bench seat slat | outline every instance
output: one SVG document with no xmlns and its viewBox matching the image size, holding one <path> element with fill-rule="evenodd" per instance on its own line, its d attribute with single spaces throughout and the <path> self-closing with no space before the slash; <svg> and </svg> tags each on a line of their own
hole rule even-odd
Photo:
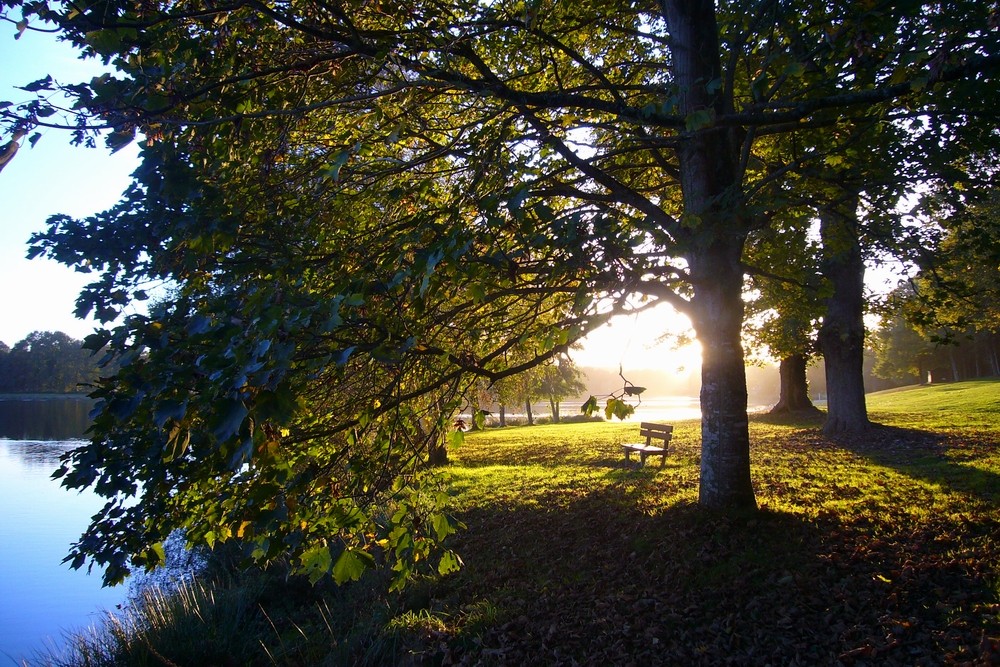
<svg viewBox="0 0 1000 667">
<path fill-rule="evenodd" d="M 640 427 L 640 436 L 647 438 L 644 443 L 626 443 L 622 445 L 626 460 L 630 460 L 630 452 L 637 452 L 640 456 L 640 464 L 644 464 L 647 455 L 661 455 L 661 465 L 665 464 L 665 459 L 668 452 L 669 444 L 672 437 L 673 426 L 648 422 L 641 422 Z M 653 439 L 662 440 L 662 445 L 652 443 Z"/>
</svg>

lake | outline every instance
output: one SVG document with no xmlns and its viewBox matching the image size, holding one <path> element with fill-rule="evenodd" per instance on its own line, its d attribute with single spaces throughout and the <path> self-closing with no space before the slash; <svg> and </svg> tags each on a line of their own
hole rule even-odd
<svg viewBox="0 0 1000 667">
<path fill-rule="evenodd" d="M 637 423 L 643 421 L 672 422 L 701 418 L 700 401 L 698 397 L 680 396 L 648 397 L 640 401 L 634 398 L 625 398 L 626 402 L 635 407 L 635 412 L 625 421 L 629 423 Z M 566 401 L 561 404 L 560 412 L 563 417 L 579 414 L 583 403 L 579 401 Z M 596 414 L 603 417 L 604 413 L 605 400 L 599 398 L 598 403 L 600 409 Z M 545 413 L 548 414 L 548 407 L 544 405 Z"/>
<path fill-rule="evenodd" d="M 648 421 L 672 423 L 680 421 L 701 419 L 700 399 L 696 396 L 655 396 L 645 398 L 640 401 L 635 398 L 626 398 L 626 402 L 635 407 L 635 412 L 624 422 L 637 424 L 642 421 Z M 583 401 L 561 401 L 560 413 L 563 418 L 579 415 Z M 534 417 L 547 417 L 551 411 L 548 403 L 532 403 Z M 524 418 L 523 406 L 518 406 L 507 410 L 507 416 L 515 420 Z M 761 412 L 769 409 L 769 405 L 751 405 L 747 411 L 751 413 Z M 598 399 L 599 410 L 595 415 L 603 418 L 606 399 Z M 498 422 L 495 408 L 487 423 L 493 425 Z M 619 421 L 614 417 L 612 421 Z"/>
<path fill-rule="evenodd" d="M 67 631 L 82 629 L 102 621 L 106 610 L 112 610 L 128 596 L 128 587 L 102 588 L 100 573 L 87 574 L 85 570 L 73 570 L 60 562 L 104 502 L 90 492 L 79 493 L 63 489 L 51 476 L 61 454 L 77 445 L 86 427 L 90 401 L 82 398 L 15 400 L 0 399 L 0 584 L 0 664 L 21 664 L 41 651 L 58 650 Z"/>
</svg>

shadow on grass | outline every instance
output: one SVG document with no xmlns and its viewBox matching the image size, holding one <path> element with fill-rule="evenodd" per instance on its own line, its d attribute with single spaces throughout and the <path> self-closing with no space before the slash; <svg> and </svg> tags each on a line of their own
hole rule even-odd
<svg viewBox="0 0 1000 667">
<path fill-rule="evenodd" d="M 925 430 L 877 424 L 864 433 L 829 437 L 818 434 L 826 415 L 752 415 L 751 420 L 759 423 L 815 430 L 815 437 L 864 457 L 874 463 L 894 470 L 915 479 L 941 486 L 947 490 L 966 494 L 988 502 L 1000 502 L 1000 473 L 961 463 L 962 459 L 977 459 L 976 450 L 984 448 L 1000 449 L 1000 442 L 992 432 L 978 433 L 979 441 L 970 442 L 968 438 L 958 440 L 953 436 Z"/>
<path fill-rule="evenodd" d="M 954 545 L 937 544 L 927 535 L 909 533 L 870 539 L 864 528 L 841 524 L 835 520 L 809 521 L 790 513 L 766 511 L 725 515 L 682 503 L 652 511 L 632 486 L 613 484 L 557 506 L 480 507 L 459 515 L 468 526 L 454 546 L 467 563 L 462 572 L 439 583 L 427 607 L 457 622 L 447 645 L 424 646 L 424 656 L 483 664 L 831 664 L 861 658 L 881 664 L 931 664 L 953 659 L 979 659 L 983 633 L 1000 631 L 998 618 L 980 614 L 982 605 L 996 604 L 996 590 L 968 564 L 943 555 Z M 497 610 L 495 623 L 462 633 L 462 608 L 485 601 Z M 919 568 L 909 561 L 913 553 L 924 554 Z M 655 481 L 639 474 L 644 487 Z"/>
<path fill-rule="evenodd" d="M 1000 448 L 1000 442 L 977 442 L 957 441 L 948 436 L 924 430 L 882 425 L 874 425 L 872 429 L 862 435 L 830 437 L 830 441 L 879 465 L 887 467 L 915 479 L 938 485 L 950 491 L 966 494 L 987 502 L 995 503 L 1000 502 L 1000 474 L 961 463 L 962 458 L 975 458 L 965 453 L 983 447 Z"/>
</svg>

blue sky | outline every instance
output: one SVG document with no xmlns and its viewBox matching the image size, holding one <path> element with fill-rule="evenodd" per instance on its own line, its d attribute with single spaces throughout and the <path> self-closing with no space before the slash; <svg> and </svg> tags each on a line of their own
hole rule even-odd
<svg viewBox="0 0 1000 667">
<path fill-rule="evenodd" d="M 59 330 L 81 339 L 93 329 L 93 323 L 79 320 L 72 316 L 76 294 L 88 278 L 49 260 L 26 260 L 26 243 L 32 233 L 43 230 L 48 216 L 59 213 L 83 216 L 105 209 L 114 204 L 128 183 L 129 175 L 137 163 L 137 151 L 134 145 L 111 156 L 104 148 L 90 149 L 69 146 L 69 133 L 56 130 L 43 130 L 41 138 L 33 148 L 24 141 L 17 155 L 0 174 L 0 340 L 10 346 L 35 330 Z M 100 67 L 99 63 L 78 61 L 71 49 L 58 43 L 49 35 L 28 32 L 15 42 L 13 25 L 0 24 L 0 100 L 18 101 L 26 99 L 29 94 L 14 88 L 50 74 L 60 82 L 71 83 L 90 78 Z M 0 134 L 0 142 L 7 144 L 8 136 Z"/>
</svg>

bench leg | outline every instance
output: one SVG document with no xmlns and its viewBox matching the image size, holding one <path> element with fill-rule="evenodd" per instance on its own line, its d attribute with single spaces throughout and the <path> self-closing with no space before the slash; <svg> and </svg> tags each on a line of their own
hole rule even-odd
<svg viewBox="0 0 1000 667">
<path fill-rule="evenodd" d="M 640 466 L 644 466 L 646 457 L 647 456 L 646 452 L 642 451 L 644 452 L 640 452 Z"/>
</svg>

